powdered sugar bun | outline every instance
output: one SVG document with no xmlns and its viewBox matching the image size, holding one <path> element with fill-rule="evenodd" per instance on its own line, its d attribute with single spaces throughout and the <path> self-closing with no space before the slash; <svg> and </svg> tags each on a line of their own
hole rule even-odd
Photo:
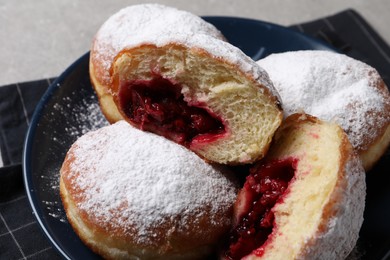
<svg viewBox="0 0 390 260">
<path fill-rule="evenodd" d="M 230 227 L 232 210 L 237 191 L 235 182 L 220 168 L 207 164 L 191 151 L 159 136 L 138 130 L 122 120 L 114 124 L 89 133 L 81 137 L 72 145 L 61 168 L 60 191 L 69 222 L 80 237 L 93 251 L 107 258 L 114 259 L 201 259 L 215 250 L 217 244 Z"/>
<path fill-rule="evenodd" d="M 359 154 L 366 170 L 370 169 L 386 150 L 390 142 L 390 95 L 388 89 L 378 73 L 375 69 L 364 63 L 341 54 L 323 51 L 297 51 L 270 55 L 257 63 L 266 69 L 275 86 L 281 95 L 285 116 L 302 111 L 325 120 L 336 122 L 346 131 L 352 144 Z"/>
<path fill-rule="evenodd" d="M 91 53 L 91 77 L 94 81 L 105 78 L 106 94 L 102 94 L 97 90 L 102 108 L 111 123 L 122 118 L 140 129 L 153 132 L 168 138 L 187 147 L 208 161 L 225 164 L 241 164 L 253 162 L 263 157 L 266 152 L 275 131 L 281 123 L 282 119 L 279 97 L 265 71 L 239 49 L 224 41 L 222 36 L 200 18 L 170 8 L 153 5 L 143 5 L 128 8 L 109 18 L 96 35 Z M 106 112 L 119 110 L 120 116 L 111 116 Z M 139 8 L 142 13 L 135 13 Z M 103 95 L 110 96 L 106 100 Z M 112 102 L 113 97 L 116 107 Z"/>
<path fill-rule="evenodd" d="M 366 190 L 365 179 L 365 173 L 359 158 L 349 141 L 346 134 L 337 124 L 321 121 L 314 117 L 302 114 L 293 114 L 287 118 L 276 134 L 274 142 L 267 156 L 252 169 L 243 188 L 239 193 L 235 208 L 235 228 L 231 235 L 231 242 L 229 250 L 224 253 L 227 259 L 345 259 L 355 246 L 363 220 Z M 267 211 L 260 210 L 266 205 Z"/>
<path fill-rule="evenodd" d="M 122 118 L 113 102 L 109 86 L 112 84 L 109 72 L 115 56 L 124 48 L 136 42 L 142 42 L 143 35 L 148 35 L 155 39 L 163 37 L 167 34 L 187 33 L 186 34 L 200 33 L 221 39 L 225 38 L 216 28 L 199 17 L 188 12 L 157 4 L 141 4 L 127 7 L 122 9 L 112 16 L 104 23 L 96 34 L 92 43 L 90 57 L 90 75 L 92 83 L 97 93 L 102 106 L 102 110 L 104 114 L 110 122 L 115 122 Z"/>
</svg>

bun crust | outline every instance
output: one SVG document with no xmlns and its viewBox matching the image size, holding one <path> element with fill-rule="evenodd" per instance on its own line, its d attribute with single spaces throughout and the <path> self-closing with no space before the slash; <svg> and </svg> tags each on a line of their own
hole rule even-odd
<svg viewBox="0 0 390 260">
<path fill-rule="evenodd" d="M 297 163 L 294 167 L 295 172 L 286 190 L 273 207 L 274 221 L 272 232 L 264 243 L 242 259 L 345 259 L 355 246 L 363 220 L 363 216 L 365 201 L 365 174 L 359 158 L 355 153 L 343 130 L 335 124 L 323 122 L 314 117 L 303 114 L 293 114 L 287 118 L 285 122 L 275 135 L 275 140 L 263 162 L 258 162 L 261 164 L 272 161 L 293 160 Z M 245 208 L 243 204 L 248 196 L 248 192 L 245 188 L 240 191 L 235 207 L 236 227 Z"/>
<path fill-rule="evenodd" d="M 390 95 L 387 87 L 376 70 L 368 65 L 341 54 L 324 51 L 298 51 L 271 55 L 257 62 L 261 66 L 267 71 L 282 99 L 285 116 L 295 113 L 304 112 L 325 120 L 335 122 L 341 126 L 346 132 L 352 145 L 356 149 L 362 160 L 366 171 L 372 168 L 389 146 L 390 140 Z"/>
<path fill-rule="evenodd" d="M 207 164 L 192 152 L 170 141 L 156 135 L 137 130 L 124 121 L 120 121 L 114 124 L 86 134 L 74 143 L 67 154 L 61 170 L 60 187 L 61 198 L 69 221 L 75 231 L 87 246 L 97 253 L 109 259 L 133 259 L 137 258 L 148 259 L 201 259 L 211 254 L 216 249 L 221 237 L 225 235 L 231 224 L 232 209 L 237 190 L 236 182 L 222 169 Z M 126 145 L 122 144 L 126 139 Z"/>
</svg>

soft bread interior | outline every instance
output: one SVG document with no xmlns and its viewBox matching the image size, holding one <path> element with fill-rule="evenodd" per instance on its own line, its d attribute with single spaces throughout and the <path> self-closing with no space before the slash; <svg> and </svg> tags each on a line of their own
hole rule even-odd
<svg viewBox="0 0 390 260">
<path fill-rule="evenodd" d="M 280 159 L 292 157 L 299 159 L 295 175 L 288 188 L 281 203 L 276 204 L 274 208 L 275 220 L 273 232 L 263 246 L 264 252 L 263 259 L 344 259 L 353 248 L 357 240 L 359 230 L 363 220 L 364 199 L 365 193 L 364 171 L 359 160 L 353 154 L 352 148 L 341 128 L 334 124 L 322 123 L 313 118 L 303 115 L 292 115 L 277 133 L 275 142 L 272 146 L 268 158 Z M 255 259 L 259 257 L 254 254 L 246 259 Z"/>
<path fill-rule="evenodd" d="M 116 59 L 112 68 L 112 73 L 114 81 L 114 99 L 120 82 L 136 80 L 150 80 L 157 74 L 182 86 L 182 93 L 186 102 L 190 105 L 201 104 L 204 108 L 223 120 L 227 133 L 222 137 L 212 142 L 204 143 L 192 143 L 190 148 L 206 159 L 220 163 L 233 163 L 252 162 L 264 156 L 274 133 L 281 121 L 282 116 L 275 97 L 263 86 L 254 79 L 245 75 L 234 65 L 212 56 L 202 50 L 187 48 L 174 44 L 169 44 L 162 47 L 157 47 L 153 45 L 147 45 L 123 51 Z"/>
</svg>

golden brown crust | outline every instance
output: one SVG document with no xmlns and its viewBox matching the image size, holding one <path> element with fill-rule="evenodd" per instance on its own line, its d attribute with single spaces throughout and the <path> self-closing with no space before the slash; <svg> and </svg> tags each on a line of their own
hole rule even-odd
<svg viewBox="0 0 390 260">
<path fill-rule="evenodd" d="M 95 59 L 92 50 L 91 53 L 89 67 L 89 72 L 91 83 L 95 91 L 99 101 L 100 107 L 102 112 L 106 118 L 110 123 L 114 123 L 118 121 L 123 119 L 116 106 L 111 93 L 110 92 L 111 79 L 107 79 L 102 72 L 102 68 L 96 70 L 95 68 L 100 66 L 100 63 Z"/>
<path fill-rule="evenodd" d="M 368 112 L 364 120 L 373 120 L 379 123 L 369 128 L 365 129 L 368 134 L 363 137 L 360 145 L 355 148 L 359 155 L 362 161 L 364 169 L 368 172 L 373 167 L 386 151 L 390 145 L 390 96 L 389 91 L 382 78 L 378 78 L 376 82 L 371 85 L 373 89 L 375 89 L 382 95 L 383 99 L 383 107 L 380 112 L 371 113 L 373 112 Z M 370 74 L 373 78 L 377 78 L 378 72 L 374 71 Z M 386 123 L 381 123 L 382 120 Z"/>
</svg>

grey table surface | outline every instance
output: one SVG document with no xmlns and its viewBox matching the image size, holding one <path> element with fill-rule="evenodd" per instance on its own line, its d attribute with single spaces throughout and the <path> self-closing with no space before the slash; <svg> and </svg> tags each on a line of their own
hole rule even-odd
<svg viewBox="0 0 390 260">
<path fill-rule="evenodd" d="M 151 1 L 119 0 L 114 1 L 72 0 L 63 1 L 49 0 L 26 0 L 22 1 L 6 0 L 0 0 L 0 85 L 57 76 L 79 57 L 89 50 L 91 39 L 102 23 L 112 14 L 121 8 L 133 4 L 150 2 Z M 176 0 L 155 0 L 154 2 L 176 7 L 200 15 L 208 15 L 231 16 L 252 18 L 279 24 L 286 25 L 308 21 L 336 13 L 347 8 L 352 8 L 361 13 L 386 41 L 390 43 L 390 0 L 327 0 L 210 0 L 198 0 L 194 1 Z"/>
</svg>

